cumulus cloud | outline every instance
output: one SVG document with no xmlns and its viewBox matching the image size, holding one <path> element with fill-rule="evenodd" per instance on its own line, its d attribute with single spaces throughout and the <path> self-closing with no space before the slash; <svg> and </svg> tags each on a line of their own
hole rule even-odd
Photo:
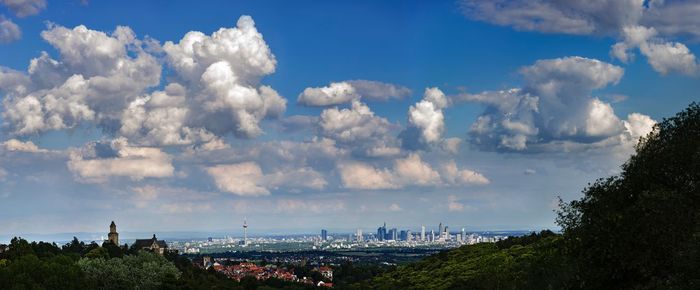
<svg viewBox="0 0 700 290">
<path fill-rule="evenodd" d="M 219 165 L 212 167 L 206 168 L 207 173 L 213 178 L 217 186 L 220 190 L 233 193 L 237 195 L 246 196 L 257 196 L 270 194 L 267 188 L 262 185 L 264 178 L 261 167 L 253 162 L 246 162 L 244 163 L 225 165 Z"/>
<path fill-rule="evenodd" d="M 40 148 L 31 141 L 24 142 L 16 139 L 11 139 L 1 143 L 5 148 L 5 150 L 10 151 L 26 152 L 35 153 L 41 153 L 48 152 L 48 150 Z"/>
<path fill-rule="evenodd" d="M 5 93 L 3 118 L 14 135 L 26 135 L 85 126 L 95 126 L 113 135 L 127 137 L 136 144 L 150 146 L 194 145 L 200 148 L 221 148 L 223 137 L 229 133 L 244 139 L 262 135 L 260 124 L 263 120 L 281 117 L 286 108 L 286 101 L 273 88 L 260 84 L 261 78 L 274 72 L 276 61 L 250 16 L 241 16 L 235 28 L 223 28 L 209 35 L 198 32 L 189 32 L 177 43 L 167 42 L 162 46 L 153 38 L 139 39 L 130 28 L 121 26 L 110 34 L 80 26 L 70 29 L 52 24 L 40 35 L 59 52 L 60 58 L 54 59 L 45 52 L 32 60 L 26 74 L 4 68 L 0 69 L 0 90 Z M 158 58 L 164 55 L 165 63 L 174 73 L 163 91 L 150 91 L 160 83 L 162 68 Z"/>
<path fill-rule="evenodd" d="M 351 81 L 334 82 L 324 87 L 311 87 L 307 88 L 299 95 L 297 100 L 300 104 L 308 106 L 325 106 L 338 105 L 361 99 L 370 100 L 378 100 L 385 101 L 391 99 L 401 99 L 410 95 L 411 91 L 405 87 L 393 84 L 367 80 L 349 80 Z"/>
<path fill-rule="evenodd" d="M 286 108 L 286 101 L 273 88 L 260 84 L 261 78 L 274 72 L 276 67 L 276 60 L 262 36 L 257 30 L 253 19 L 247 15 L 239 18 L 236 28 L 222 28 L 209 36 L 197 31 L 188 32 L 178 43 L 168 41 L 162 47 L 170 66 L 175 70 L 177 82 L 185 86 L 195 103 L 189 108 L 200 110 L 193 114 L 190 123 L 196 127 L 201 127 L 219 135 L 230 133 L 243 138 L 255 137 L 261 134 L 260 122 L 267 118 L 276 118 L 282 115 Z"/>
<path fill-rule="evenodd" d="M 394 183 L 394 177 L 392 172 L 387 169 L 378 169 L 370 165 L 359 162 L 346 162 L 339 164 L 338 168 L 343 186 L 346 188 L 355 189 L 392 189 L 397 188 L 400 186 Z"/>
<path fill-rule="evenodd" d="M 354 162 L 343 162 L 339 163 L 338 168 L 343 186 L 347 188 L 358 189 L 393 189 L 402 188 L 408 186 L 439 186 L 462 185 L 485 185 L 490 182 L 486 177 L 477 172 L 466 169 L 458 169 L 454 162 L 449 162 L 444 165 L 440 172 L 434 169 L 429 163 L 424 161 L 419 154 L 413 153 L 404 158 L 400 158 L 395 160 L 392 168 L 376 168 L 370 164 L 353 161 Z"/>
<path fill-rule="evenodd" d="M 256 196 L 269 195 L 271 189 L 278 189 L 282 187 L 293 189 L 298 188 L 323 189 L 327 184 L 323 176 L 318 172 L 308 167 L 286 169 L 278 170 L 269 174 L 264 174 L 260 166 L 254 162 L 244 162 L 242 163 L 218 165 L 206 168 L 207 173 L 211 176 L 220 190 L 243 196 Z"/>
<path fill-rule="evenodd" d="M 340 109 L 335 107 L 326 109 L 321 113 L 319 123 L 322 134 L 337 141 L 350 143 L 360 141 L 365 141 L 373 139 L 380 139 L 390 132 L 392 125 L 387 119 L 376 116 L 367 105 L 356 100 L 352 104 L 350 108 Z"/>
<path fill-rule="evenodd" d="M 442 169 L 442 177 L 447 183 L 454 184 L 461 184 L 484 185 L 489 184 L 490 180 L 480 173 L 467 169 L 459 169 L 454 161 L 448 161 L 443 164 Z"/>
<path fill-rule="evenodd" d="M 663 75 L 673 72 L 677 72 L 690 75 L 696 74 L 700 66 L 697 62 L 696 58 L 684 44 L 677 42 L 668 42 L 655 36 L 658 34 L 655 28 L 649 28 L 642 26 L 631 26 L 623 28 L 623 41 L 617 43 L 612 46 L 611 55 L 624 62 L 632 61 L 633 55 L 630 51 L 631 49 L 638 48 L 641 54 L 645 56 L 652 68 Z"/>
<path fill-rule="evenodd" d="M 70 171 L 77 177 L 79 181 L 90 182 L 103 182 L 112 177 L 126 177 L 136 181 L 146 178 L 164 178 L 173 176 L 174 168 L 172 164 L 170 155 L 157 148 L 145 147 L 137 147 L 131 146 L 125 138 L 118 138 L 109 142 L 104 141 L 88 143 L 84 148 L 70 152 L 70 158 L 67 164 Z"/>
<path fill-rule="evenodd" d="M 82 123 L 96 123 L 105 128 L 109 128 L 119 121 L 121 111 L 129 99 L 141 93 L 144 89 L 157 85 L 160 80 L 160 66 L 154 57 L 144 52 L 140 42 L 128 27 L 119 27 L 110 35 L 103 32 L 88 29 L 84 26 L 78 26 L 73 29 L 52 25 L 42 33 L 42 37 L 58 51 L 61 57 L 58 61 L 52 58 L 44 51 L 41 56 L 32 60 L 26 75 L 15 75 L 15 81 L 2 84 L 2 90 L 7 94 L 2 104 L 6 107 L 3 116 L 14 134 L 23 135 L 39 133 L 50 130 L 73 128 Z"/>
<path fill-rule="evenodd" d="M 24 17 L 37 14 L 46 8 L 47 4 L 45 0 L 0 0 L 0 4 L 4 5 L 14 13 L 18 17 Z"/>
<path fill-rule="evenodd" d="M 21 31 L 18 25 L 17 25 L 12 21 L 10 19 L 6 19 L 3 15 L 0 15 L 0 43 L 9 43 L 17 40 L 21 38 Z"/>
<path fill-rule="evenodd" d="M 431 144 L 441 141 L 444 130 L 444 117 L 442 109 L 449 105 L 449 101 L 441 90 L 437 88 L 427 88 L 421 101 L 410 107 L 408 113 L 408 121 L 409 125 L 407 129 L 401 133 L 402 143 L 403 147 L 409 149 L 415 149 L 424 148 Z"/>
<path fill-rule="evenodd" d="M 566 143 L 593 144 L 621 134 L 628 134 L 624 121 L 617 117 L 611 105 L 591 96 L 594 90 L 618 83 L 623 74 L 622 68 L 593 59 L 577 57 L 563 58 L 537 61 L 534 65 L 523 68 L 520 72 L 525 81 L 524 87 L 501 91 L 494 91 L 477 94 L 460 94 L 454 100 L 483 103 L 487 106 L 484 114 L 480 115 L 470 128 L 470 141 L 483 149 L 509 151 L 533 151 L 556 148 L 555 144 Z"/>
<path fill-rule="evenodd" d="M 689 37 L 695 40 L 699 39 L 700 20 L 696 17 L 700 9 L 700 4 L 693 1 L 671 0 L 665 1 L 619 0 L 587 1 L 568 1 L 546 0 L 527 1 L 523 0 L 511 1 L 487 1 L 463 0 L 461 5 L 466 16 L 473 19 L 506 26 L 511 26 L 519 30 L 537 31 L 547 33 L 558 33 L 588 35 L 607 35 L 622 39 L 611 48 L 611 55 L 626 63 L 633 59 L 630 50 L 637 48 L 647 59 L 652 68 L 662 74 L 676 71 L 685 74 L 694 74 L 698 72 L 698 64 L 687 46 L 679 42 L 667 41 L 660 37 Z"/>
</svg>

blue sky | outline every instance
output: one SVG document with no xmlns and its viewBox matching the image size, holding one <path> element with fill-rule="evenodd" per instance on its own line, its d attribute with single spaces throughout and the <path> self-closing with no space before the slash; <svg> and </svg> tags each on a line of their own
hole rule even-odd
<svg viewBox="0 0 700 290">
<path fill-rule="evenodd" d="M 699 8 L 690 1 L 600 1 L 593 4 L 541 0 L 536 8 L 529 1 L 313 1 L 99 2 L 32 0 L 0 7 L 0 95 L 2 99 L 0 139 L 0 217 L 5 232 L 22 233 L 98 232 L 113 220 L 130 231 L 240 231 L 239 224 L 246 216 L 252 229 L 281 232 L 374 228 L 382 222 L 407 228 L 443 224 L 470 229 L 553 229 L 557 195 L 567 200 L 580 197 L 585 184 L 617 172 L 639 137 L 649 133 L 654 122 L 681 110 L 697 98 L 699 65 L 695 57 L 699 32 L 692 29 L 698 20 L 681 13 Z"/>
</svg>

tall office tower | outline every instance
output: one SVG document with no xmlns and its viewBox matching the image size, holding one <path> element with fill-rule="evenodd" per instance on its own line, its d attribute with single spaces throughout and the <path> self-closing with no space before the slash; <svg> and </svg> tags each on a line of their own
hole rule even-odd
<svg viewBox="0 0 700 290">
<path fill-rule="evenodd" d="M 322 241 L 327 241 L 327 231 L 326 229 L 322 229 L 321 232 L 321 237 Z"/>
<path fill-rule="evenodd" d="M 385 222 L 383 226 L 378 228 L 377 233 L 377 240 L 382 241 L 386 239 L 387 235 L 386 227 L 386 223 Z"/>
<path fill-rule="evenodd" d="M 248 226 L 247 223 L 247 219 L 244 219 L 243 230 L 244 228 L 244 241 L 243 245 L 246 246 L 247 246 L 248 242 L 247 244 L 247 230 Z"/>
<path fill-rule="evenodd" d="M 442 223 L 439 223 L 438 235 L 440 235 L 441 236 L 444 230 L 443 225 Z"/>
<path fill-rule="evenodd" d="M 412 232 L 411 230 L 407 230 L 407 235 L 406 233 L 407 239 L 405 240 L 410 241 L 411 241 L 413 237 Z"/>
<path fill-rule="evenodd" d="M 449 226 L 444 226 L 443 230 L 445 231 L 441 234 L 443 237 L 443 239 L 448 240 L 450 236 L 449 234 L 448 227 Z"/>
<path fill-rule="evenodd" d="M 464 241 L 466 240 L 466 235 L 465 228 L 462 228 L 461 231 L 461 240 Z"/>
<path fill-rule="evenodd" d="M 408 240 L 407 231 L 403 230 L 401 230 L 399 235 L 399 239 L 403 241 L 404 241 Z"/>
<path fill-rule="evenodd" d="M 421 226 L 421 238 L 420 236 L 421 241 L 425 241 L 426 238 L 425 233 L 425 226 Z"/>
<path fill-rule="evenodd" d="M 431 230 L 430 241 L 435 241 L 435 235 L 434 230 Z"/>
<path fill-rule="evenodd" d="M 358 242 L 362 242 L 364 241 L 363 236 L 363 234 L 362 229 L 357 229 L 356 236 L 356 238 Z"/>
</svg>

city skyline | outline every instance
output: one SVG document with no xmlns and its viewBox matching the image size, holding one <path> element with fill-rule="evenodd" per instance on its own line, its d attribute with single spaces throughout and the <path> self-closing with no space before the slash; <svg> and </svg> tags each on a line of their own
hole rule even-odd
<svg viewBox="0 0 700 290">
<path fill-rule="evenodd" d="M 166 3 L 64 1 L 32 6 L 0 4 L 0 237 L 27 234 L 100 233 L 112 219 L 129 232 L 249 232 L 310 233 L 343 230 L 356 235 L 377 233 L 377 226 L 386 221 L 393 236 L 410 229 L 413 234 L 440 232 L 440 222 L 455 231 L 559 229 L 554 221 L 559 197 L 566 201 L 577 199 L 589 182 L 618 173 L 639 138 L 650 132 L 653 125 L 698 100 L 700 65 L 695 56 L 700 46 L 687 18 L 672 16 L 683 9 L 684 1 L 623 1 L 610 7 L 595 6 L 573 10 L 561 3 L 530 7 L 527 1 L 512 1 L 495 9 L 485 1 L 446 1 L 421 2 L 317 1 L 215 1 L 204 3 Z M 553 17 L 538 19 L 524 13 L 509 13 L 524 7 Z"/>
</svg>

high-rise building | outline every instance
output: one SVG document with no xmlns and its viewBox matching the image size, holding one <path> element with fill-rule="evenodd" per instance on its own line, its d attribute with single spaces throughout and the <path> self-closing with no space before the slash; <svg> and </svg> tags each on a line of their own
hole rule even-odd
<svg viewBox="0 0 700 290">
<path fill-rule="evenodd" d="M 408 240 L 408 232 L 405 230 L 401 230 L 399 235 L 399 239 L 402 241 L 404 241 Z"/>
<path fill-rule="evenodd" d="M 431 230 L 430 239 L 431 243 L 433 241 L 435 241 L 435 235 L 434 230 Z"/>
<path fill-rule="evenodd" d="M 425 241 L 426 240 L 425 231 L 425 226 L 421 226 L 421 235 L 420 239 L 421 241 Z"/>
<path fill-rule="evenodd" d="M 444 230 L 443 225 L 442 223 L 439 223 L 438 235 L 441 236 Z"/>
<path fill-rule="evenodd" d="M 413 239 L 412 231 L 411 230 L 407 230 L 407 239 L 405 240 L 410 241 Z"/>
<path fill-rule="evenodd" d="M 386 239 L 387 235 L 386 227 L 386 223 L 385 222 L 383 226 L 378 228 L 377 231 L 377 240 L 382 241 L 383 241 Z"/>
<path fill-rule="evenodd" d="M 464 241 L 466 240 L 466 235 L 465 228 L 462 228 L 461 231 L 461 240 Z"/>
<path fill-rule="evenodd" d="M 362 229 L 357 229 L 356 236 L 357 243 L 358 242 L 362 242 L 364 241 Z"/>
<path fill-rule="evenodd" d="M 322 229 L 321 232 L 321 237 L 322 241 L 327 241 L 327 231 L 326 229 Z"/>
</svg>

